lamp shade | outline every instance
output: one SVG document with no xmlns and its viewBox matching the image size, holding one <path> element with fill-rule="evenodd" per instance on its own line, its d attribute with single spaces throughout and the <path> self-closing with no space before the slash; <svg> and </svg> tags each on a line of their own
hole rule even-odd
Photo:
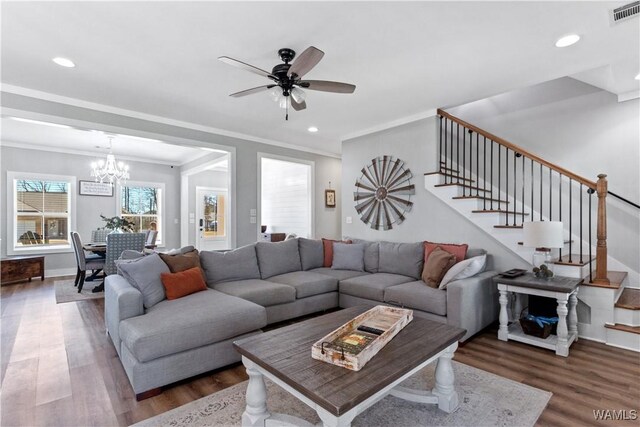
<svg viewBox="0 0 640 427">
<path fill-rule="evenodd" d="M 564 245 L 563 230 L 563 226 L 562 222 L 556 221 L 540 221 L 538 222 L 525 222 L 523 225 L 523 231 L 524 235 L 523 240 L 523 245 L 527 247 L 542 248 L 562 248 Z"/>
</svg>

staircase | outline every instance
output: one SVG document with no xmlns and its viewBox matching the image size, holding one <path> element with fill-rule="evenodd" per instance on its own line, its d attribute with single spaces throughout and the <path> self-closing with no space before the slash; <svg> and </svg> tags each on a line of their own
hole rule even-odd
<svg viewBox="0 0 640 427">
<path fill-rule="evenodd" d="M 584 279 L 578 295 L 578 325 L 579 337 L 599 341 L 614 346 L 640 351 L 640 289 L 630 287 L 630 273 L 634 284 L 638 287 L 638 274 L 607 254 L 606 217 L 607 187 L 606 175 L 599 175 L 596 182 L 579 176 L 509 142 L 464 121 L 442 110 L 438 110 L 440 120 L 439 135 L 439 170 L 425 173 L 425 188 L 486 233 L 527 262 L 531 262 L 534 249 L 523 246 L 522 224 L 527 221 L 561 221 L 563 225 L 565 246 L 555 253 L 554 271 L 557 275 Z"/>
</svg>

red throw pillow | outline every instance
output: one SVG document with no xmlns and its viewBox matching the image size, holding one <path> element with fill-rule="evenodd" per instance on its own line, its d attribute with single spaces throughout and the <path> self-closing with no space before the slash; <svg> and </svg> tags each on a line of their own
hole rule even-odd
<svg viewBox="0 0 640 427">
<path fill-rule="evenodd" d="M 176 273 L 161 273 L 161 280 L 164 287 L 167 299 L 171 300 L 180 298 L 196 292 L 207 290 L 207 288 L 202 276 L 201 270 L 199 267 L 195 267 Z"/>
<path fill-rule="evenodd" d="M 333 259 L 333 243 L 336 242 L 351 244 L 353 241 L 349 240 L 342 241 L 326 239 L 322 238 L 323 246 L 323 252 L 324 256 L 323 267 L 331 267 Z"/>
<path fill-rule="evenodd" d="M 444 250 L 452 254 L 456 257 L 456 262 L 459 262 L 465 259 L 468 246 L 467 244 L 455 244 L 437 243 L 426 241 L 424 242 L 425 256 L 424 260 L 427 261 L 430 253 L 437 247 L 439 247 Z"/>
</svg>

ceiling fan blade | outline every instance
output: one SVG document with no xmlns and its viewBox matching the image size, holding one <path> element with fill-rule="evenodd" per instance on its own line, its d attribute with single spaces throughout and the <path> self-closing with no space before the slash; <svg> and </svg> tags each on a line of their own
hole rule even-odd
<svg viewBox="0 0 640 427">
<path fill-rule="evenodd" d="M 330 92 L 337 93 L 353 93 L 357 87 L 355 85 L 339 82 L 328 81 L 314 80 L 305 80 L 298 83 L 301 87 L 311 90 Z"/>
<path fill-rule="evenodd" d="M 266 77 L 274 79 L 276 78 L 270 73 L 266 71 L 251 65 L 235 59 L 226 56 L 222 56 L 217 59 L 223 62 L 232 66 L 243 69 L 250 72 Z"/>
<path fill-rule="evenodd" d="M 290 77 L 295 74 L 299 77 L 303 76 L 318 64 L 324 55 L 324 52 L 312 46 L 310 46 L 297 57 L 294 62 L 288 70 L 287 75 Z"/>
<path fill-rule="evenodd" d="M 296 111 L 298 111 L 306 109 L 306 103 L 304 100 L 301 102 L 300 103 L 296 102 L 294 98 L 290 96 L 289 98 L 290 98 L 292 108 Z"/>
<path fill-rule="evenodd" d="M 235 97 L 241 97 L 259 92 L 275 87 L 277 85 L 263 85 L 265 86 L 261 86 L 245 90 L 231 94 L 228 96 Z"/>
</svg>

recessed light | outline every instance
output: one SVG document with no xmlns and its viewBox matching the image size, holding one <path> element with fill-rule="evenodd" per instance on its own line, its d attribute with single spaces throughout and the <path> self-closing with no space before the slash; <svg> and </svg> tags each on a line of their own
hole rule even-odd
<svg viewBox="0 0 640 427">
<path fill-rule="evenodd" d="M 313 126 L 312 126 L 308 128 L 308 132 L 309 132 L 313 133 L 318 132 L 319 129 L 317 127 Z"/>
<path fill-rule="evenodd" d="M 579 36 L 575 34 L 573 34 L 562 37 L 556 41 L 555 46 L 561 48 L 570 46 L 576 43 L 580 40 L 580 36 Z"/>
<path fill-rule="evenodd" d="M 53 62 L 60 66 L 68 68 L 73 68 L 75 67 L 75 63 L 69 59 L 62 57 L 56 57 L 52 59 Z"/>
<path fill-rule="evenodd" d="M 640 73 L 635 76 L 635 80 L 640 80 Z"/>
<path fill-rule="evenodd" d="M 15 117 L 8 117 L 13 120 L 23 122 L 42 125 L 60 128 L 67 128 L 67 129 L 71 128 L 71 126 L 54 123 L 35 120 L 25 118 Z"/>
</svg>

